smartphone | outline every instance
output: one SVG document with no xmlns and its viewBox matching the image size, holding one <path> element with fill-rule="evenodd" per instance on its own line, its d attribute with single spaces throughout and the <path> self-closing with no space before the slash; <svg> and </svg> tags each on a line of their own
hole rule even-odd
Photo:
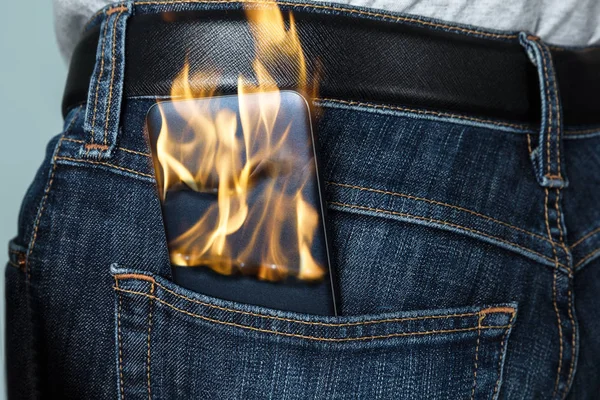
<svg viewBox="0 0 600 400">
<path fill-rule="evenodd" d="M 303 95 L 293 91 L 278 91 L 159 102 L 151 107 L 146 117 L 146 128 L 152 154 L 172 268 L 174 282 L 193 291 L 222 299 L 281 310 L 322 315 L 337 315 L 336 285 L 330 262 L 326 224 L 325 205 L 319 173 L 317 142 L 312 128 L 310 108 Z"/>
</svg>

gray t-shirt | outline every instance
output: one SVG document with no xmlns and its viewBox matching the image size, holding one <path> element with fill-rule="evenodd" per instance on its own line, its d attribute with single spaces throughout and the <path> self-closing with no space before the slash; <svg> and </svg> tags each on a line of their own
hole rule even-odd
<svg viewBox="0 0 600 400">
<path fill-rule="evenodd" d="M 600 0 L 594 0 L 338 0 L 339 3 L 376 8 L 434 18 L 442 20 L 498 30 L 527 31 L 537 35 L 547 42 L 555 45 L 582 46 L 600 44 Z M 54 0 L 55 27 L 60 49 L 65 59 L 69 59 L 85 23 L 97 11 L 115 0 Z M 311 0 L 317 2 L 324 0 Z"/>
</svg>

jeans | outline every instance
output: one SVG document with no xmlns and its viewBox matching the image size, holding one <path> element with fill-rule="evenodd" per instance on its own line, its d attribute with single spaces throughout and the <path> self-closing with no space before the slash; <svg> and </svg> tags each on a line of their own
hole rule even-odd
<svg viewBox="0 0 600 400">
<path fill-rule="evenodd" d="M 132 4 L 106 10 L 100 18 L 107 25 L 105 43 L 114 43 L 112 54 L 98 54 L 98 63 L 108 59 L 94 74 L 87 103 L 69 109 L 62 133 L 50 141 L 45 158 L 25 198 L 20 213 L 18 234 L 10 244 L 6 274 L 8 387 L 11 398 L 51 397 L 98 399 L 128 398 L 277 399 L 459 399 L 597 398 L 600 391 L 600 317 L 598 311 L 600 284 L 600 179 L 600 128 L 580 129 L 562 125 L 560 98 L 546 46 L 522 33 L 519 40 L 539 73 L 542 123 L 532 126 L 448 112 L 326 98 L 313 99 L 320 112 L 317 124 L 333 264 L 339 281 L 341 317 L 324 317 L 268 309 L 208 297 L 174 285 L 149 149 L 144 133 L 145 115 L 156 99 L 144 97 L 123 97 L 122 39 Z M 139 4 L 152 12 L 200 7 L 194 3 L 158 6 Z"/>
</svg>

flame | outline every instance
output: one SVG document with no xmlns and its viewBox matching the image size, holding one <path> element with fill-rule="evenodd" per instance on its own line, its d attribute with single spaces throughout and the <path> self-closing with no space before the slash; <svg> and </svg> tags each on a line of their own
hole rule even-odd
<svg viewBox="0 0 600 400">
<path fill-rule="evenodd" d="M 297 91 L 315 93 L 316 88 L 309 88 L 306 62 L 293 15 L 289 14 L 287 21 L 274 0 L 261 5 L 246 9 L 250 30 L 255 40 L 254 83 L 248 77 L 240 76 L 238 80 L 238 114 L 226 108 L 211 111 L 205 103 L 186 101 L 174 101 L 177 112 L 186 120 L 186 135 L 174 134 L 161 108 L 162 125 L 156 146 L 156 158 L 163 174 L 157 174 L 162 200 L 166 200 L 168 191 L 181 186 L 187 190 L 215 195 L 216 199 L 203 213 L 196 223 L 179 236 L 169 240 L 171 262 L 181 266 L 206 266 L 222 274 L 242 273 L 254 275 L 263 280 L 278 281 L 291 275 L 309 281 L 322 279 L 325 271 L 312 255 L 311 250 L 319 225 L 319 214 L 303 194 L 303 190 L 316 171 L 300 163 L 286 146 L 292 122 L 283 130 L 276 128 L 281 109 L 281 94 L 272 72 L 284 68 L 285 73 L 295 78 Z M 171 92 L 173 98 L 188 100 L 214 96 L 215 90 L 200 89 L 205 76 L 201 73 L 190 75 L 189 61 L 174 80 Z M 279 178 L 292 175 L 293 171 L 305 171 L 300 183 Z M 250 201 L 258 195 L 261 201 Z M 242 137 L 237 134 L 241 127 Z"/>
</svg>

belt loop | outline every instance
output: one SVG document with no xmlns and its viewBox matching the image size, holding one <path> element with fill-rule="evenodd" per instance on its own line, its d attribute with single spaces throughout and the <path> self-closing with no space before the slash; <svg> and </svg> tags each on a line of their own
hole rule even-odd
<svg viewBox="0 0 600 400">
<path fill-rule="evenodd" d="M 111 151 L 115 147 L 119 130 L 124 78 L 125 60 L 125 41 L 126 23 L 133 10 L 132 1 L 111 6 L 104 10 L 104 16 L 101 26 L 101 34 L 97 50 L 95 68 L 92 76 L 88 93 L 84 129 L 87 136 L 81 151 L 83 157 L 100 159 L 110 157 Z"/>
<path fill-rule="evenodd" d="M 551 54 L 549 48 L 538 37 L 521 31 L 519 35 L 519 42 L 524 47 L 531 62 L 536 66 L 539 78 L 542 112 L 538 143 L 531 153 L 531 157 L 537 180 L 542 187 L 551 188 L 565 188 L 568 184 L 563 161 L 564 155 L 562 148 L 562 113 L 557 83 Z"/>
</svg>

